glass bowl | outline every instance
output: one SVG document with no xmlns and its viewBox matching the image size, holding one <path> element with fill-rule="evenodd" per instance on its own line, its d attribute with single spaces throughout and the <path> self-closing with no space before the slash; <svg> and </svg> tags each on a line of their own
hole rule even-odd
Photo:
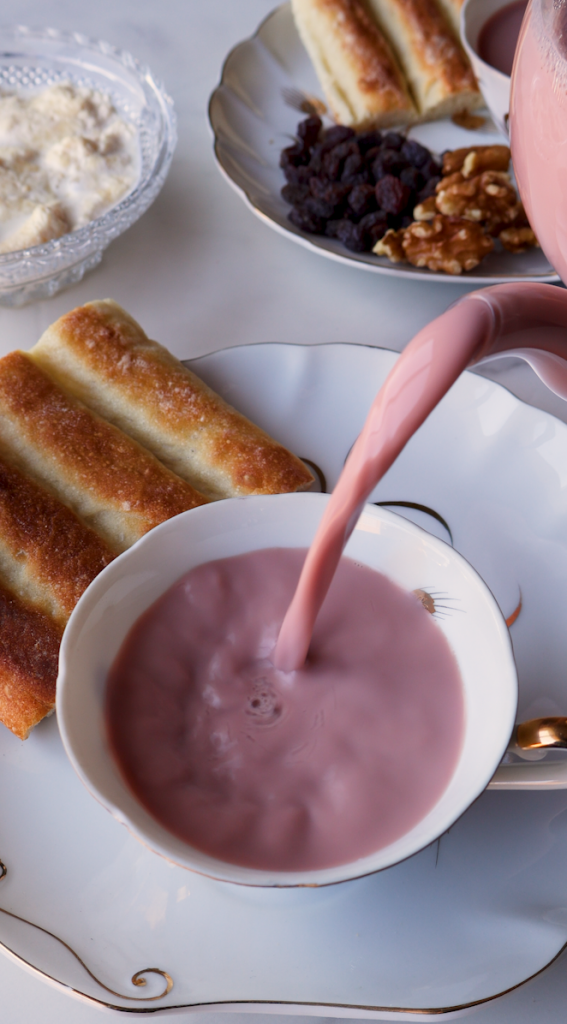
<svg viewBox="0 0 567 1024">
<path fill-rule="evenodd" d="M 140 151 L 140 174 L 136 185 L 122 200 L 85 226 L 47 243 L 0 256 L 0 305 L 17 306 L 52 295 L 78 281 L 101 260 L 104 249 L 142 215 L 157 196 L 166 178 L 177 140 L 175 115 L 171 99 L 149 69 L 127 53 L 103 42 L 91 40 L 77 33 L 62 32 L 54 29 L 34 29 L 19 26 L 0 29 L 0 91 L 30 92 L 63 81 L 99 90 L 110 95 L 118 113 L 137 128 Z"/>
</svg>

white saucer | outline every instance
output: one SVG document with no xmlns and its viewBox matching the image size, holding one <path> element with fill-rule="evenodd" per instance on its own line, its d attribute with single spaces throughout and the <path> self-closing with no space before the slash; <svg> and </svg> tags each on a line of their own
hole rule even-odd
<svg viewBox="0 0 567 1024">
<path fill-rule="evenodd" d="M 85 792 L 64 756 L 54 718 L 42 723 L 25 743 L 0 730 L 0 855 L 9 872 L 0 883 L 0 907 L 29 923 L 0 912 L 0 947 L 19 962 L 69 990 L 116 1011 L 153 1010 L 176 1006 L 402 1020 L 441 1015 L 445 1020 L 518 985 L 548 964 L 567 943 L 567 791 L 523 793 L 488 792 L 435 844 L 403 864 L 367 878 L 323 889 L 259 891 L 210 880 L 172 866 L 139 845 Z M 567 575 L 567 427 L 483 378 L 467 373 L 458 382 L 379 487 L 374 500 L 427 506 L 449 525 L 456 545 L 487 581 L 507 617 L 517 607 L 520 588 L 524 606 L 511 631 L 520 673 L 520 717 L 566 712 L 567 633 L 562 622 Z M 317 463 L 332 486 L 376 391 L 396 357 L 394 353 L 356 346 L 261 345 L 228 350 L 195 361 L 192 365 L 217 390 L 303 456 Z M 429 514 L 397 507 L 432 527 L 446 539 L 446 528 Z M 145 989 L 132 986 L 133 974 L 153 967 Z M 174 987 L 162 997 L 169 974 Z"/>
</svg>

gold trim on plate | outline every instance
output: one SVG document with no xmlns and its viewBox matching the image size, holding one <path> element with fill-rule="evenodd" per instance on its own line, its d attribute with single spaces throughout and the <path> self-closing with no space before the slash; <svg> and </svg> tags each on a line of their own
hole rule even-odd
<svg viewBox="0 0 567 1024">
<path fill-rule="evenodd" d="M 243 999 L 169 1005 L 163 1008 L 168 1010 L 213 1007 L 278 1006 L 289 1007 L 319 1007 L 323 1009 L 362 1010 L 368 1012 L 411 1014 L 418 1016 L 439 1016 L 476 1007 L 493 1001 L 514 991 L 537 977 L 558 960 L 567 948 L 567 941 L 549 962 L 533 974 L 514 985 L 498 993 L 467 1003 L 444 1007 L 425 1008 L 302 1001 Z M 173 980 L 166 971 L 156 968 L 147 968 L 134 973 L 132 983 L 140 987 L 146 984 L 145 974 L 152 973 L 160 975 L 167 982 L 164 991 L 153 997 L 136 997 L 118 993 L 106 986 L 92 973 L 78 954 L 64 941 L 48 930 L 1 908 L 0 912 L 50 936 L 67 949 L 99 986 L 118 998 L 139 1002 L 146 1002 L 160 1000 L 170 993 L 173 987 Z M 156 1013 L 159 1007 L 126 1007 L 117 1005 L 87 994 L 56 978 L 32 964 L 0 940 L 0 947 L 16 961 L 28 968 L 41 978 L 49 980 L 64 991 L 71 992 L 92 1004 L 124 1013 Z M 7 875 L 7 867 L 0 860 L 0 881 Z"/>
<path fill-rule="evenodd" d="M 166 984 L 162 992 L 156 995 L 144 997 L 125 994 L 117 992 L 99 980 L 88 967 L 79 955 L 69 944 L 49 930 L 5 909 L 0 907 L 0 913 L 35 929 L 52 938 L 70 952 L 92 979 L 103 989 L 116 997 L 127 1000 L 148 1002 L 162 999 L 170 993 L 173 987 L 173 981 L 170 975 L 162 969 L 151 967 L 140 970 L 134 973 L 131 980 L 133 985 L 137 987 L 143 987 L 148 983 L 144 975 L 151 974 L 156 974 L 163 978 Z M 54 978 L 27 961 L 12 950 L 5 944 L 0 941 L 0 946 L 21 962 L 32 968 L 40 974 L 61 985 L 89 999 L 93 998 Z M 6 877 L 7 873 L 6 865 L 0 860 L 0 880 Z M 105 1006 L 111 1005 L 95 999 L 93 1000 Z"/>
</svg>

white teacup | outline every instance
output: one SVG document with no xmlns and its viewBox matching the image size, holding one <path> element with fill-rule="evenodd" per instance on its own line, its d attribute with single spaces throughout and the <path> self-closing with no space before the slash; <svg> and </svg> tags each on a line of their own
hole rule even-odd
<svg viewBox="0 0 567 1024">
<path fill-rule="evenodd" d="M 511 0 L 465 0 L 461 13 L 461 37 L 463 45 L 471 63 L 485 101 L 494 121 L 504 135 L 508 135 L 508 117 L 510 102 L 510 90 L 511 78 L 484 61 L 478 54 L 478 44 L 481 31 L 489 18 L 503 8 L 510 5 Z"/>
<path fill-rule="evenodd" d="M 516 671 L 508 629 L 492 594 L 471 566 L 453 549 L 401 517 L 372 505 L 367 506 L 347 547 L 346 554 L 382 572 L 403 588 L 415 590 L 427 585 L 451 598 L 451 606 L 459 610 L 438 622 L 457 658 L 465 692 L 466 724 L 462 751 L 452 778 L 438 802 L 416 826 L 392 844 L 354 862 L 322 870 L 295 872 L 260 871 L 224 863 L 186 844 L 156 822 L 129 791 L 109 751 L 104 724 L 104 695 L 107 673 L 129 629 L 140 615 L 183 574 L 202 562 L 267 547 L 308 547 L 329 496 L 310 493 L 226 500 L 192 510 L 160 525 L 107 567 L 88 588 L 71 616 L 62 644 L 57 694 L 59 728 L 71 763 L 90 792 L 145 845 L 179 865 L 222 880 L 258 886 L 323 885 L 375 872 L 410 856 L 432 842 L 454 822 L 488 785 L 504 754 L 514 728 L 517 697 Z"/>
</svg>

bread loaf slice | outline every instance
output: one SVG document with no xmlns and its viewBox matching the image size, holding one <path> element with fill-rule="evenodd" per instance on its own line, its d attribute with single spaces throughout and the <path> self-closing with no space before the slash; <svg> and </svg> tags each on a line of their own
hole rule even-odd
<svg viewBox="0 0 567 1024">
<path fill-rule="evenodd" d="M 20 598 L 4 581 L 0 579 L 0 720 L 21 739 L 25 739 L 33 727 L 43 718 L 54 710 L 59 650 L 63 627 L 45 612 Z"/>
<path fill-rule="evenodd" d="M 0 360 L 0 447 L 29 475 L 53 493 L 100 536 L 114 552 L 120 552 L 131 545 L 150 529 L 172 516 L 206 502 L 206 498 L 160 463 L 151 453 L 64 391 L 24 352 L 13 352 Z"/>
<path fill-rule="evenodd" d="M 416 119 L 417 111 L 389 43 L 360 0 L 292 0 L 292 11 L 299 34 L 313 63 L 333 116 L 339 123 L 359 129 L 407 124 Z"/>
<path fill-rule="evenodd" d="M 369 10 L 389 39 L 408 82 L 422 119 L 439 118 L 479 107 L 483 102 L 470 64 L 441 10 L 433 0 L 367 0 Z"/>
<path fill-rule="evenodd" d="M 0 457 L 0 720 L 22 739 L 26 738 L 31 728 L 54 710 L 59 646 L 64 626 L 76 603 L 90 582 L 115 556 L 100 537 L 79 520 L 66 506 L 24 474 L 8 459 Z"/>
<path fill-rule="evenodd" d="M 23 473 L 2 454 L 0 445 L 0 577 L 21 600 L 30 601 L 63 626 L 86 587 L 115 556 L 110 548 L 97 534 L 78 519 L 69 508 Z"/>
<path fill-rule="evenodd" d="M 307 488 L 313 481 L 311 473 L 299 459 L 226 403 L 163 347 L 147 338 L 140 326 L 118 305 L 110 300 L 89 303 L 63 316 L 48 329 L 29 354 L 34 362 L 98 414 L 117 426 L 150 451 L 189 485 L 211 498 L 290 492 Z"/>
</svg>

